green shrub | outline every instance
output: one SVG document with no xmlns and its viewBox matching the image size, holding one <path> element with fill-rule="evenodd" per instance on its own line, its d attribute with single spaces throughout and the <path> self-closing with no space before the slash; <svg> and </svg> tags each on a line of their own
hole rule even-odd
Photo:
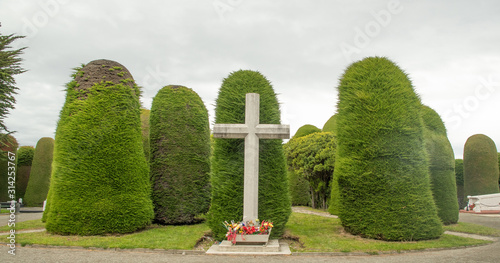
<svg viewBox="0 0 500 263">
<path fill-rule="evenodd" d="M 330 196 L 331 182 L 334 168 L 335 156 L 335 142 L 333 133 L 329 132 L 319 132 L 300 137 L 291 139 L 286 145 L 285 150 L 288 166 L 290 167 L 307 180 L 310 186 L 311 200 L 312 207 L 326 209 Z"/>
<path fill-rule="evenodd" d="M 313 125 L 312 125 L 306 124 L 308 125 L 304 125 L 299 128 L 293 137 L 296 138 L 303 137 L 310 134 L 314 133 L 321 132 L 321 130 Z"/>
<path fill-rule="evenodd" d="M 311 189 L 308 181 L 304 177 L 303 173 L 296 170 L 291 166 L 290 162 L 287 162 L 288 170 L 289 189 L 291 200 L 292 205 L 307 205 L 311 204 Z M 312 125 L 304 125 L 298 129 L 294 136 L 289 142 L 294 139 L 302 137 L 308 135 L 312 133 L 321 132 L 320 129 Z M 288 143 L 284 145 L 285 155 Z"/>
<path fill-rule="evenodd" d="M 309 182 L 304 178 L 303 174 L 302 174 L 290 167 L 289 166 L 288 171 L 289 190 L 291 201 L 292 206 L 311 206 L 311 194 Z"/>
<path fill-rule="evenodd" d="M 476 134 L 468 138 L 464 147 L 464 158 L 463 162 L 464 168 L 464 184 L 465 196 L 469 196 L 499 193 L 499 174 L 498 153 L 494 142 L 488 136 L 481 134 Z"/>
<path fill-rule="evenodd" d="M 366 237 L 394 241 L 431 239 L 439 237 L 442 233 L 442 225 L 438 217 L 431 191 L 428 164 L 425 153 L 420 99 L 415 93 L 408 77 L 400 68 L 388 59 L 379 57 L 370 57 L 349 66 L 342 77 L 338 88 L 337 145 L 334 179 L 338 184 L 340 202 L 339 217 L 346 231 Z"/>
<path fill-rule="evenodd" d="M 151 162 L 152 199 L 155 211 L 155 221 L 162 224 L 190 224 L 195 222 L 195 216 L 207 212 L 210 204 L 210 133 L 208 113 L 206 108 L 198 94 L 191 89 L 181 86 L 166 86 L 160 90 L 153 99 L 150 120 Z"/>
<path fill-rule="evenodd" d="M 140 117 L 141 119 L 141 123 L 142 139 L 143 147 L 146 159 L 149 163 L 150 159 L 150 143 L 149 139 L 150 127 L 149 121 L 150 117 L 150 110 L 146 109 L 141 109 L 141 113 Z"/>
<path fill-rule="evenodd" d="M 220 240 L 225 237 L 226 231 L 222 224 L 223 221 L 241 221 L 243 214 L 243 185 L 244 163 L 244 139 L 216 139 L 214 141 L 214 150 L 212 160 L 212 197 L 210 210 L 207 219 L 215 238 Z M 285 158 L 283 153 L 282 140 L 260 139 L 259 166 L 259 203 L 258 207 L 259 219 L 274 222 L 272 236 L 277 237 L 283 235 L 284 227 L 291 213 L 291 205 L 288 190 L 288 184 Z M 229 75 L 223 82 L 216 101 L 215 116 L 215 123 L 224 123 L 228 124 L 245 123 L 245 98 L 247 93 L 260 93 L 260 124 L 280 124 L 279 104 L 275 93 L 269 81 L 258 72 L 246 70 L 240 70 Z"/>
<path fill-rule="evenodd" d="M 17 168 L 9 164 L 10 160 L 8 159 L 9 155 L 8 152 L 14 153 L 16 162 L 18 158 L 17 153 L 18 144 L 16 139 L 11 135 L 0 134 L 0 138 L 2 138 L 2 141 L 0 141 L 0 202 L 5 202 L 10 201 L 14 198 L 11 198 L 9 190 L 13 190 L 14 193 L 16 189 L 9 189 L 9 186 L 15 185 L 15 181 L 9 181 L 9 177 L 13 176 L 8 174 Z M 12 154 L 9 156 L 13 156 Z"/>
<path fill-rule="evenodd" d="M 66 100 L 62 110 L 56 131 L 53 164 L 46 219 L 46 229 L 52 233 L 87 235 L 93 235 L 109 233 L 124 233 L 136 231 L 149 225 L 153 217 L 153 210 L 150 194 L 149 168 L 145 159 L 142 143 L 140 115 L 139 88 L 134 82 L 130 73 L 121 64 L 107 60 L 96 60 L 77 70 L 67 88 Z"/>
<path fill-rule="evenodd" d="M 331 117 L 330 118 L 324 125 L 322 129 L 323 132 L 330 132 L 334 133 L 336 128 L 336 121 L 337 117 L 336 114 Z"/>
<path fill-rule="evenodd" d="M 27 188 L 28 182 L 30 176 L 31 168 L 35 150 L 33 146 L 21 146 L 17 152 L 17 160 L 16 179 L 16 183 L 15 187 L 16 191 L 16 199 L 22 198 L 23 200 Z"/>
<path fill-rule="evenodd" d="M 46 200 L 49 189 L 50 183 L 50 179 L 52 168 L 53 153 L 54 147 L 54 139 L 48 137 L 44 137 L 39 140 L 36 145 L 34 158 L 29 181 L 26 190 L 25 198 L 25 202 L 26 206 L 37 207 L 42 206 L 44 201 Z"/>
<path fill-rule="evenodd" d="M 33 146 L 21 146 L 17 151 L 17 165 L 20 166 L 32 166 L 32 162 L 34 157 L 35 149 Z"/>
<path fill-rule="evenodd" d="M 443 122 L 438 114 L 432 109 L 426 106 L 422 106 L 422 116 L 424 123 L 424 138 L 428 159 L 431 183 L 431 188 L 439 217 L 444 224 L 453 224 L 457 222 L 459 218 L 459 210 L 457 196 L 457 190 L 455 178 L 455 162 L 453 150 L 451 144 L 448 139 L 446 133 L 446 129 Z"/>
<path fill-rule="evenodd" d="M 463 209 L 467 204 L 467 200 L 465 196 L 464 187 L 464 178 L 463 163 L 463 159 L 456 159 L 455 162 L 455 174 L 457 190 L 457 197 L 460 210 L 461 209 Z"/>
</svg>

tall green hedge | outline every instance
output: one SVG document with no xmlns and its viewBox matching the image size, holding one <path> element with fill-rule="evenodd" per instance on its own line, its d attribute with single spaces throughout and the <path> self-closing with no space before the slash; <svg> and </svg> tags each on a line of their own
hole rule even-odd
<svg viewBox="0 0 500 263">
<path fill-rule="evenodd" d="M 46 218 L 46 229 L 52 233 L 91 235 L 110 233 L 127 233 L 143 228 L 150 224 L 153 217 L 153 210 L 150 194 L 149 168 L 145 159 L 142 143 L 140 115 L 139 90 L 128 70 L 117 62 L 106 60 L 95 60 L 76 71 L 71 82 L 67 86 L 66 100 L 62 110 L 56 131 L 53 166 Z"/>
<path fill-rule="evenodd" d="M 499 186 L 498 182 L 499 178 L 499 169 L 497 149 L 492 139 L 485 135 L 481 134 L 476 134 L 468 138 L 464 147 L 464 184 L 465 196 L 480 195 L 498 193 L 499 191 Z"/>
<path fill-rule="evenodd" d="M 26 206 L 37 207 L 42 206 L 44 201 L 46 200 L 49 189 L 52 167 L 54 144 L 54 139 L 47 137 L 45 137 L 40 139 L 37 143 L 34 156 L 30 177 L 26 190 L 25 197 L 25 202 Z"/>
<path fill-rule="evenodd" d="M 442 225 L 437 214 L 431 191 L 428 167 L 424 145 L 423 126 L 421 115 L 421 101 L 415 93 L 408 77 L 398 66 L 386 58 L 378 57 L 370 57 L 349 66 L 341 78 L 338 88 L 337 147 L 334 180 L 337 180 L 340 200 L 339 217 L 345 230 L 350 233 L 376 239 L 400 241 L 405 240 L 420 240 L 438 238 L 442 233 Z"/>
<path fill-rule="evenodd" d="M 3 140 L 0 143 L 0 202 L 5 202 L 13 200 L 10 196 L 9 190 L 13 190 L 15 195 L 15 189 L 9 189 L 9 186 L 14 185 L 15 188 L 15 181 L 10 181 L 13 184 L 9 184 L 9 177 L 9 173 L 16 170 L 16 166 L 9 165 L 10 160 L 8 159 L 9 155 L 8 152 L 14 153 L 16 162 L 18 157 L 17 152 L 18 144 L 16 139 L 12 135 L 0 134 L 0 138 Z M 13 156 L 12 154 L 9 156 Z"/>
<path fill-rule="evenodd" d="M 221 223 L 227 220 L 242 221 L 243 212 L 244 139 L 216 139 L 214 143 L 214 149 L 212 161 L 212 197 L 211 206 L 208 216 L 208 223 L 216 239 L 224 239 L 226 231 Z M 260 220 L 268 220 L 274 223 L 272 236 L 277 237 L 282 235 L 286 224 L 291 213 L 291 207 L 287 177 L 286 164 L 282 146 L 282 140 L 275 140 L 266 139 L 260 140 L 259 163 L 259 207 L 258 211 Z M 280 112 L 277 97 L 270 83 L 263 75 L 258 72 L 247 70 L 241 70 L 231 73 L 223 82 L 216 101 L 215 116 L 215 123 L 224 123 L 228 124 L 245 123 L 245 97 L 247 93 L 260 93 L 260 124 L 280 124 Z"/>
<path fill-rule="evenodd" d="M 150 167 L 152 186 L 152 198 L 155 211 L 155 221 L 162 224 L 189 224 L 195 222 L 195 216 L 207 212 L 210 204 L 210 157 L 211 153 L 209 120 L 207 110 L 198 94 L 191 89 L 181 86 L 166 86 L 160 90 L 153 99 L 150 118 L 151 163 Z"/>
<path fill-rule="evenodd" d="M 457 189 L 455 175 L 455 162 L 453 150 L 451 144 L 448 139 L 446 133 L 446 129 L 440 116 L 434 110 L 427 106 L 422 106 L 422 116 L 424 123 L 424 135 L 425 143 L 428 159 L 431 183 L 431 187 L 434 199 L 440 219 L 445 224 L 453 224 L 457 222 L 459 218 L 459 210 L 457 196 Z"/>
<path fill-rule="evenodd" d="M 302 126 L 298 129 L 293 137 L 296 138 L 298 138 L 306 136 L 313 133 L 321 132 L 321 130 L 315 126 L 313 125 L 307 124 Z"/>
<path fill-rule="evenodd" d="M 17 152 L 17 158 L 16 183 L 15 187 L 16 191 L 16 199 L 24 199 L 24 197 L 28 183 L 29 179 L 35 150 L 33 146 L 20 146 Z"/>
<path fill-rule="evenodd" d="M 456 159 L 455 162 L 455 174 L 457 190 L 457 197 L 460 210 L 461 209 L 463 209 L 467 204 L 467 198 L 465 197 L 464 186 L 464 178 L 463 163 L 463 159 Z"/>
</svg>

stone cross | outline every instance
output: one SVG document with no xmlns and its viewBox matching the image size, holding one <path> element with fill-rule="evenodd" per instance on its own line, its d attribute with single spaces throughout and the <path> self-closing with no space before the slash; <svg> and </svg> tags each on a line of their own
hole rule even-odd
<svg viewBox="0 0 500 263">
<path fill-rule="evenodd" d="M 278 124 L 259 124 L 260 102 L 259 94 L 253 93 L 246 94 L 245 119 L 245 124 L 215 124 L 213 132 L 214 138 L 226 138 L 230 139 L 245 138 L 244 161 L 244 188 L 243 211 L 243 222 L 251 221 L 255 222 L 258 217 L 258 204 L 259 148 L 259 139 L 288 139 L 290 136 L 290 126 Z"/>
</svg>

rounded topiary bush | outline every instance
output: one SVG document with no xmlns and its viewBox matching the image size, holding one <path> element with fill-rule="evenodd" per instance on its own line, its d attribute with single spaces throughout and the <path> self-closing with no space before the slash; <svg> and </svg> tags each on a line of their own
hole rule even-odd
<svg viewBox="0 0 500 263">
<path fill-rule="evenodd" d="M 324 125 L 322 129 L 323 132 L 330 132 L 334 133 L 336 128 L 336 118 L 337 120 L 336 114 L 331 117 L 330 118 Z"/>
<path fill-rule="evenodd" d="M 24 197 L 28 183 L 29 179 L 35 150 L 33 146 L 21 146 L 17 151 L 17 158 L 16 183 L 15 187 L 16 191 L 16 199 L 24 199 Z"/>
<path fill-rule="evenodd" d="M 439 217 L 444 224 L 453 224 L 457 222 L 459 218 L 459 210 L 457 196 L 457 190 L 455 176 L 455 162 L 453 150 L 451 144 L 448 139 L 446 133 L 446 129 L 443 122 L 438 114 L 432 109 L 426 106 L 422 106 L 422 116 L 424 123 L 424 136 L 429 165 L 431 184 L 431 188 Z"/>
<path fill-rule="evenodd" d="M 33 160 L 30 178 L 28 185 L 26 189 L 25 198 L 25 202 L 26 206 L 37 207 L 42 206 L 44 201 L 46 200 L 49 189 L 50 184 L 50 180 L 52 168 L 53 153 L 54 147 L 54 139 L 47 137 L 45 137 L 40 139 L 37 143 Z"/>
<path fill-rule="evenodd" d="M 214 141 L 214 150 L 212 160 L 212 197 L 210 210 L 207 217 L 209 225 L 216 239 L 225 239 L 226 230 L 221 223 L 225 221 L 241 221 L 243 216 L 244 143 L 244 139 L 216 139 Z M 274 223 L 272 236 L 277 237 L 282 235 L 286 224 L 291 213 L 291 205 L 288 187 L 286 163 L 283 151 L 282 140 L 274 139 L 260 140 L 259 160 L 259 196 L 258 213 L 260 220 L 267 220 Z M 263 75 L 258 72 L 246 70 L 241 70 L 231 73 L 223 82 L 216 101 L 215 116 L 215 123 L 235 124 L 240 123 L 245 123 L 245 98 L 247 93 L 260 93 L 260 124 L 280 124 L 280 112 L 277 97 L 270 83 Z"/>
<path fill-rule="evenodd" d="M 150 194 L 149 168 L 144 155 L 141 132 L 139 90 L 128 70 L 117 62 L 106 60 L 95 60 L 77 70 L 67 88 L 66 100 L 61 112 L 56 132 L 51 182 L 46 217 L 46 229 L 52 233 L 91 235 L 110 233 L 127 233 L 143 228 L 150 224 L 153 217 L 153 210 Z"/>
<path fill-rule="evenodd" d="M 151 164 L 152 198 L 155 211 L 155 221 L 162 224 L 188 224 L 196 222 L 195 216 L 207 212 L 210 204 L 210 156 L 211 152 L 210 143 L 210 133 L 208 113 L 206 108 L 198 94 L 191 89 L 181 86 L 166 86 L 160 90 L 153 99 L 150 118 Z"/>
<path fill-rule="evenodd" d="M 297 131 L 293 137 L 296 138 L 298 138 L 306 136 L 313 133 L 321 132 L 321 130 L 315 126 L 313 125 L 308 124 L 301 126 Z"/>
<path fill-rule="evenodd" d="M 395 241 L 410 240 L 420 240 L 438 238 L 442 233 L 442 227 L 431 192 L 427 158 L 424 146 L 423 128 L 420 99 L 415 93 L 408 77 L 400 68 L 388 59 L 379 57 L 370 57 L 349 66 L 341 78 L 338 88 L 339 95 L 336 132 L 337 140 L 336 159 L 334 177 L 338 184 L 340 202 L 339 217 L 345 230 L 353 234 L 371 238 Z"/>
<path fill-rule="evenodd" d="M 498 182 L 499 178 L 499 166 L 496 146 L 492 139 L 485 135 L 481 134 L 477 134 L 468 138 L 464 147 L 464 157 L 463 161 L 464 169 L 464 186 L 465 196 L 480 195 L 498 193 L 499 191 L 499 186 Z"/>
<path fill-rule="evenodd" d="M 9 180 L 9 177 L 14 177 L 10 173 L 16 169 L 15 162 L 9 161 L 9 156 L 16 156 L 15 157 L 16 162 L 18 159 L 17 152 L 18 144 L 16 139 L 12 135 L 0 134 L 0 197 L 0 202 L 5 202 L 13 200 L 10 195 L 13 191 L 15 196 L 15 189 L 9 189 L 9 186 L 15 186 L 15 181 Z M 9 190 L 13 190 L 10 193 Z M 14 163 L 14 165 L 11 164 Z"/>
</svg>

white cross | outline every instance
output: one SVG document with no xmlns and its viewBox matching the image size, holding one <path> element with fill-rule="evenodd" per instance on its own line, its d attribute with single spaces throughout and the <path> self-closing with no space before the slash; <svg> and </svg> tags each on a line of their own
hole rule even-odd
<svg viewBox="0 0 500 263">
<path fill-rule="evenodd" d="M 226 138 L 230 139 L 245 138 L 244 163 L 244 181 L 243 222 L 255 221 L 258 217 L 258 204 L 259 148 L 259 139 L 288 139 L 290 136 L 290 126 L 278 124 L 259 124 L 259 117 L 260 101 L 259 94 L 253 93 L 246 94 L 245 119 L 245 124 L 215 124 L 213 132 L 214 138 Z"/>
</svg>

